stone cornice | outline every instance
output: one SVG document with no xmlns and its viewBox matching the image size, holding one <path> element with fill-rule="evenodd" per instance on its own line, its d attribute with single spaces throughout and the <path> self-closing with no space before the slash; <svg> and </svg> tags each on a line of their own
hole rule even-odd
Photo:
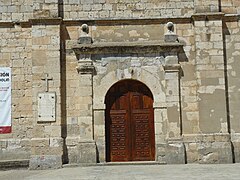
<svg viewBox="0 0 240 180">
<path fill-rule="evenodd" d="M 224 21 L 229 22 L 235 22 L 240 20 L 240 14 L 225 14 L 224 19 L 223 17 Z"/>
<path fill-rule="evenodd" d="M 44 19 L 30 19 L 27 21 L 3 21 L 1 22 L 0 20 L 0 27 L 6 28 L 10 28 L 15 26 L 16 25 L 23 27 L 27 27 L 31 28 L 32 25 L 60 25 L 62 23 L 62 19 L 60 18 L 50 18 L 46 19 L 46 18 Z"/>
<path fill-rule="evenodd" d="M 80 25 L 84 23 L 90 25 L 130 25 L 140 25 L 145 24 L 143 25 L 156 24 L 165 24 L 170 21 L 174 23 L 191 23 L 191 17 L 189 16 L 190 17 L 186 17 L 160 18 L 144 18 L 140 19 L 128 18 L 119 19 L 115 18 L 103 19 L 80 19 L 76 20 L 72 19 L 63 19 L 63 23 L 70 26 L 73 25 Z"/>
<path fill-rule="evenodd" d="M 0 28 L 9 28 L 14 27 L 14 23 L 12 22 L 0 22 Z"/>
<path fill-rule="evenodd" d="M 127 19 L 119 19 L 115 18 L 103 19 L 63 19 L 59 17 L 60 18 L 50 18 L 30 19 L 25 21 L 21 20 L 17 21 L 0 21 L 0 27 L 14 27 L 14 25 L 18 25 L 26 27 L 30 27 L 33 25 L 57 25 L 62 23 L 66 25 L 67 26 L 79 26 L 85 23 L 89 25 L 89 26 L 94 25 L 140 25 L 145 24 L 143 25 L 158 24 L 164 24 L 170 21 L 176 24 L 177 23 L 191 23 L 191 18 L 190 16 L 188 17 L 183 17 L 163 18 L 151 18 L 135 19 L 131 18 Z"/>
<path fill-rule="evenodd" d="M 185 17 L 161 18 L 154 18 L 132 19 L 130 18 L 128 19 L 77 19 L 76 20 L 57 18 L 48 18 L 34 19 L 30 19 L 26 21 L 18 20 L 20 21 L 0 21 L 0 28 L 11 28 L 15 26 L 15 25 L 19 25 L 23 27 L 29 27 L 29 28 L 33 25 L 59 25 L 62 23 L 66 25 L 67 26 L 79 26 L 83 24 L 84 23 L 88 24 L 89 26 L 94 25 L 120 25 L 118 24 L 125 25 L 140 25 L 145 24 L 143 25 L 158 24 L 164 24 L 170 21 L 174 23 L 174 24 L 183 23 L 191 23 L 192 21 L 209 20 L 215 20 L 232 21 L 236 21 L 240 20 L 240 14 L 226 14 L 219 12 L 215 13 L 198 13 L 191 15 L 193 16 Z"/>
<path fill-rule="evenodd" d="M 129 54 L 134 54 L 136 53 L 141 54 L 159 52 L 180 52 L 183 46 L 183 44 L 177 42 L 171 43 L 167 43 L 163 41 L 150 41 L 124 42 L 107 42 L 88 44 L 78 44 L 75 42 L 70 42 L 72 41 L 68 42 L 67 49 L 73 49 L 73 51 L 77 54 L 106 54 L 117 53 L 122 54 L 120 53 Z"/>
<path fill-rule="evenodd" d="M 216 12 L 211 13 L 197 13 L 192 15 L 192 19 L 195 21 L 199 21 L 212 20 L 222 20 L 225 14 L 220 12 Z"/>
<path fill-rule="evenodd" d="M 32 25 L 60 25 L 62 21 L 62 18 L 50 18 L 48 19 L 29 19 L 29 23 Z"/>
</svg>

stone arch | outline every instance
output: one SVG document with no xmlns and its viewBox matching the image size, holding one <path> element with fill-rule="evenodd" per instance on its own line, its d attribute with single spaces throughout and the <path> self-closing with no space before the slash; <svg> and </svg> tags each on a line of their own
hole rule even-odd
<svg viewBox="0 0 240 180">
<path fill-rule="evenodd" d="M 147 86 L 151 92 L 152 92 L 155 106 L 165 106 L 166 99 L 164 89 L 164 85 L 162 82 L 164 79 L 158 76 L 157 76 L 153 73 L 144 69 L 136 69 L 138 76 L 124 76 L 118 77 L 117 72 L 113 71 L 110 72 L 102 78 L 100 83 L 98 84 L 94 84 L 94 89 L 96 89 L 93 93 L 93 99 L 94 108 L 104 108 L 104 99 L 109 89 L 116 83 L 121 80 L 128 79 L 136 80 L 141 82 Z"/>
<path fill-rule="evenodd" d="M 159 139 L 158 137 L 160 132 L 159 132 L 162 127 L 160 118 L 162 117 L 162 111 L 165 111 L 166 105 L 166 96 L 164 88 L 165 79 L 164 78 L 164 72 L 161 68 L 163 67 L 153 67 L 155 72 L 152 72 L 151 69 L 135 68 L 134 70 L 134 74 L 128 73 L 130 74 L 123 74 L 119 75 L 118 71 L 111 71 L 101 77 L 99 76 L 94 76 L 93 83 L 93 119 L 94 135 L 94 139 L 96 143 L 98 151 L 98 162 L 105 162 L 106 158 L 105 123 L 105 98 L 108 91 L 114 84 L 122 80 L 128 80 L 126 79 L 136 80 L 146 85 L 151 92 L 153 96 L 154 121 L 155 131 L 155 140 L 156 138 L 155 144 L 159 143 Z"/>
<path fill-rule="evenodd" d="M 133 81 L 134 82 L 135 81 L 142 84 L 142 85 L 146 87 L 151 94 L 151 95 L 154 101 L 154 99 L 153 94 L 149 88 L 146 84 L 136 79 L 123 79 L 121 80 L 120 80 L 116 82 L 110 87 L 105 95 L 105 97 L 106 97 L 112 87 L 113 87 L 117 84 L 123 81 Z"/>
</svg>

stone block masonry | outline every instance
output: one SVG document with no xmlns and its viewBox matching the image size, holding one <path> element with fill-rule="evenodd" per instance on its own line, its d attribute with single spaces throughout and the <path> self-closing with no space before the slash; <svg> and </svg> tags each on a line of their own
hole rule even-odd
<svg viewBox="0 0 240 180">
<path fill-rule="evenodd" d="M 78 18 L 89 19 L 95 18 L 99 19 L 114 18 L 142 18 L 165 17 L 172 17 L 189 16 L 193 13 L 194 7 L 194 0 L 180 1 L 175 0 L 170 2 L 165 0 L 161 1 L 156 0 L 143 2 L 141 1 L 122 1 L 100 0 L 83 0 L 81 1 L 64 1 L 64 5 L 65 19 L 74 19 Z"/>
<path fill-rule="evenodd" d="M 9 21 L 27 21 L 34 18 L 56 18 L 62 14 L 64 19 L 102 19 L 113 18 L 115 19 L 122 18 L 126 19 L 131 18 L 156 18 L 160 17 L 165 18 L 178 17 L 191 17 L 192 13 L 217 12 L 222 11 L 223 13 L 236 14 L 240 12 L 239 0 L 221 0 L 220 6 L 218 0 L 207 0 L 203 1 L 199 0 L 186 0 L 182 1 L 174 0 L 170 1 L 164 0 L 160 1 L 156 0 L 145 0 L 147 1 L 140 0 L 134 1 L 128 0 L 124 1 L 106 0 L 65 0 L 67 1 L 52 0 L 38 1 L 40 0 L 32 1 L 28 0 L 23 2 L 24 1 L 12 0 L 2 0 L 0 3 L 0 21 L 4 22 Z"/>
</svg>

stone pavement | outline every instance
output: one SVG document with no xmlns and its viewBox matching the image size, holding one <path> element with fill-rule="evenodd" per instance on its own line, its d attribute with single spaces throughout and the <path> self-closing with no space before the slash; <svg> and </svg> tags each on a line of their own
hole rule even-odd
<svg viewBox="0 0 240 180">
<path fill-rule="evenodd" d="M 167 180 L 179 180 L 181 179 L 188 180 L 240 180 L 240 164 L 224 164 L 212 165 L 188 164 L 186 165 L 116 165 L 97 166 L 79 167 L 66 167 L 61 169 L 53 170 L 14 170 L 0 171 L 0 180 L 65 180 L 119 180 L 156 180 L 160 179 Z"/>
</svg>

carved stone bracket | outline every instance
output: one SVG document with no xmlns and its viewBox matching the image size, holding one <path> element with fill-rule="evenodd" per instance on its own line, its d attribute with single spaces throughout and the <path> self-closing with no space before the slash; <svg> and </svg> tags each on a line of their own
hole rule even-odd
<svg viewBox="0 0 240 180">
<path fill-rule="evenodd" d="M 93 65 L 92 61 L 89 57 L 89 59 L 81 59 L 81 57 L 78 61 L 78 66 L 76 68 L 79 74 L 91 74 L 93 73 L 95 69 Z"/>
<path fill-rule="evenodd" d="M 82 54 L 77 54 L 78 58 L 78 64 L 76 68 L 79 74 L 91 74 L 93 73 L 95 69 L 93 65 L 92 58 L 91 60 L 91 55 L 89 54 L 80 53 Z"/>
<path fill-rule="evenodd" d="M 79 74 L 92 74 L 95 70 L 94 66 L 92 65 L 80 65 L 76 67 L 77 70 Z"/>
<path fill-rule="evenodd" d="M 178 52 L 174 52 L 170 53 L 167 53 L 166 57 L 165 58 L 165 64 L 163 65 L 165 72 L 179 72 L 180 68 L 181 70 L 181 65 L 179 63 L 179 59 Z"/>
<path fill-rule="evenodd" d="M 167 72 L 171 72 L 169 71 L 173 72 L 177 72 L 181 70 L 181 65 L 179 64 L 174 64 L 170 65 L 165 65 L 163 66 L 166 73 Z"/>
</svg>

